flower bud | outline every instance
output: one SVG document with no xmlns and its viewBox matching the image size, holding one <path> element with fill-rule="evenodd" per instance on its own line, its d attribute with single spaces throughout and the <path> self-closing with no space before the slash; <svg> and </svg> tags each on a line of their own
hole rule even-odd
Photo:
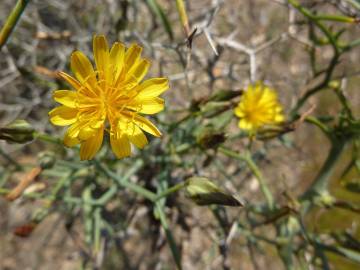
<svg viewBox="0 0 360 270">
<path fill-rule="evenodd" d="M 341 85 L 340 81 L 338 80 L 333 80 L 329 82 L 329 87 L 335 89 L 339 89 Z"/>
<path fill-rule="evenodd" d="M 204 106 L 201 107 L 201 111 L 204 117 L 207 118 L 211 118 L 217 116 L 222 113 L 230 109 L 231 108 L 231 104 L 229 102 L 225 101 L 216 102 L 214 101 L 209 101 L 211 102 L 207 102 Z"/>
<path fill-rule="evenodd" d="M 328 191 L 323 191 L 318 195 L 320 196 L 315 197 L 314 202 L 317 205 L 319 205 L 327 207 L 332 206 L 336 200 L 335 199 Z"/>
<path fill-rule="evenodd" d="M 256 134 L 256 138 L 260 140 L 269 140 L 280 136 L 293 130 L 294 128 L 289 126 L 281 125 L 266 125 L 258 130 Z"/>
<path fill-rule="evenodd" d="M 341 184 L 345 189 L 351 192 L 356 193 L 360 193 L 360 181 L 359 183 L 358 179 L 352 179 L 349 181 L 342 181 Z"/>
<path fill-rule="evenodd" d="M 217 132 L 210 129 L 204 129 L 197 137 L 196 139 L 198 144 L 202 147 L 206 149 L 211 148 L 215 148 L 225 141 L 226 138 L 224 133 L 222 132 Z"/>
<path fill-rule="evenodd" d="M 187 179 L 187 183 L 185 187 L 186 192 L 186 196 L 192 200 L 199 205 L 209 205 L 214 204 L 230 206 L 242 206 L 242 203 L 232 196 L 226 193 L 208 179 L 203 177 L 192 177 Z"/>
<path fill-rule="evenodd" d="M 39 166 L 43 169 L 48 169 L 52 168 L 55 163 L 55 156 L 53 152 L 48 152 L 48 151 L 46 152 L 41 152 L 38 156 Z"/>
<path fill-rule="evenodd" d="M 289 234 L 294 235 L 301 229 L 301 227 L 297 219 L 298 218 L 296 218 L 292 216 L 290 216 L 287 221 L 286 228 L 287 226 L 287 230 Z"/>
<path fill-rule="evenodd" d="M 238 91 L 230 90 L 219 90 L 213 95 L 209 98 L 209 101 L 217 101 L 215 102 L 223 101 L 227 101 L 239 96 L 243 94 L 243 92 L 242 90 Z"/>
<path fill-rule="evenodd" d="M 190 106 L 189 109 L 190 112 L 196 112 L 200 111 L 202 105 L 207 103 L 205 102 L 208 102 L 208 98 L 204 97 L 200 98 L 191 100 Z"/>
<path fill-rule="evenodd" d="M 4 140 L 10 143 L 24 143 L 32 141 L 34 138 L 34 130 L 33 128 L 27 121 L 23 120 L 15 120 L 15 121 L 3 127 L 0 127 L 0 139 Z"/>
</svg>

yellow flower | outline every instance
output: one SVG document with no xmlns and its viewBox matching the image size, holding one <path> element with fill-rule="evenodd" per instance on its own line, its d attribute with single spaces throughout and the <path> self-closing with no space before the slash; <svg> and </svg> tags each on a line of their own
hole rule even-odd
<svg viewBox="0 0 360 270">
<path fill-rule="evenodd" d="M 255 84 L 257 85 L 249 85 L 242 97 L 238 105 L 235 109 L 235 115 L 241 118 L 238 125 L 240 129 L 246 130 L 250 133 L 255 133 L 257 130 L 265 125 L 275 125 L 280 123 L 284 121 L 283 109 L 281 105 L 278 101 L 278 99 L 276 91 L 260 83 Z"/>
<path fill-rule="evenodd" d="M 168 89 L 168 80 L 164 78 L 152 78 L 141 82 L 148 70 L 150 63 L 147 59 L 141 58 L 142 48 L 134 43 L 127 50 L 124 45 L 117 42 L 109 49 L 105 36 L 93 36 L 93 52 L 96 65 L 96 70 L 83 52 L 75 51 L 71 56 L 71 68 L 75 78 L 63 72 L 59 72 L 59 76 L 72 86 L 76 90 L 56 90 L 53 95 L 54 100 L 63 105 L 49 112 L 50 120 L 54 125 L 63 126 L 71 125 L 67 130 L 64 137 L 64 144 L 70 148 L 80 143 L 80 160 L 91 160 L 101 147 L 105 130 L 109 133 L 112 150 L 119 159 L 131 155 L 131 147 L 130 143 L 142 149 L 148 142 L 143 130 L 157 137 L 161 137 L 161 133 L 150 121 L 139 114 L 156 114 L 164 109 L 164 100 L 158 97 L 162 93 Z"/>
</svg>

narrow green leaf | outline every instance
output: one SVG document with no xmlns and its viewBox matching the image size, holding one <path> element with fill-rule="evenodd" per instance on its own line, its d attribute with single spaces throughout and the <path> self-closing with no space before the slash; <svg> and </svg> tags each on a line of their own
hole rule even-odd
<svg viewBox="0 0 360 270">
<path fill-rule="evenodd" d="M 177 247 L 175 240 L 167 222 L 165 214 L 161 205 L 159 202 L 156 202 L 155 216 L 159 218 L 162 226 L 165 232 L 167 240 L 171 250 L 174 259 L 178 270 L 182 270 L 181 261 L 181 255 Z"/>
<path fill-rule="evenodd" d="M 24 11 L 27 5 L 30 1 L 31 0 L 18 0 L 15 6 L 9 15 L 0 31 L 0 49 L 5 45 L 7 41 L 14 29 L 16 25 Z"/>
<path fill-rule="evenodd" d="M 147 3 L 152 11 L 157 15 L 160 20 L 168 35 L 171 41 L 172 39 L 173 41 L 173 33 L 171 25 L 166 15 L 161 7 L 156 0 L 147 0 Z"/>
</svg>

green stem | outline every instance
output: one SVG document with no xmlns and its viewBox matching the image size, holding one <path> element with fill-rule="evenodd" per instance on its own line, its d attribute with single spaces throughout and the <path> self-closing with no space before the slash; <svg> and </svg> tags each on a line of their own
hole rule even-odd
<svg viewBox="0 0 360 270">
<path fill-rule="evenodd" d="M 360 38 L 358 39 L 357 39 L 353 41 L 352 41 L 348 44 L 342 47 L 343 50 L 346 51 L 350 50 L 351 49 L 360 45 Z"/>
<path fill-rule="evenodd" d="M 327 158 L 318 174 L 312 184 L 308 189 L 301 197 L 302 200 L 310 199 L 322 193 L 328 189 L 329 179 L 333 173 L 335 169 L 335 165 L 342 153 L 348 140 L 342 140 L 333 140 L 331 148 Z"/>
<path fill-rule="evenodd" d="M 62 144 L 63 142 L 60 138 L 54 137 L 50 135 L 44 133 L 34 132 L 34 138 L 39 140 L 52 143 L 57 144 Z"/>
<path fill-rule="evenodd" d="M 96 200 L 92 199 L 87 199 L 75 197 L 65 196 L 61 198 L 62 200 L 63 201 L 69 204 L 80 205 L 99 206 L 103 206 L 104 204 L 100 199 Z M 50 195 L 46 196 L 45 197 L 43 193 L 37 193 L 33 192 L 35 193 L 24 193 L 22 196 L 29 199 L 38 199 L 50 204 L 57 200 L 59 198 L 55 195 Z M 0 195 L 6 195 L 12 191 L 9 189 L 4 188 L 0 188 Z"/>
<path fill-rule="evenodd" d="M 326 87 L 327 87 L 330 81 L 336 65 L 337 64 L 340 57 L 340 54 L 335 53 L 329 65 L 326 70 L 326 74 L 324 79 L 317 85 L 310 89 L 299 99 L 290 113 L 290 117 L 294 119 L 298 113 L 300 109 L 310 97 L 317 93 Z"/>
<path fill-rule="evenodd" d="M 22 166 L 15 160 L 13 158 L 0 148 L 0 155 L 4 158 L 10 163 L 14 165 L 17 170 L 22 170 Z"/>
<path fill-rule="evenodd" d="M 158 202 L 156 202 L 156 208 L 160 221 L 161 224 L 165 232 L 166 237 L 169 245 L 178 270 L 180 270 L 182 269 L 181 262 L 181 256 L 179 251 L 176 245 L 176 243 L 172 233 L 169 227 L 164 211 L 160 203 Z"/>
<path fill-rule="evenodd" d="M 356 18 L 345 16 L 338 15 L 326 14 L 319 14 L 314 17 L 318 20 L 333 21 L 347 23 L 354 23 L 356 22 Z"/>
<path fill-rule="evenodd" d="M 274 209 L 274 200 L 272 194 L 269 189 L 260 170 L 252 158 L 251 154 L 248 150 L 245 154 L 241 155 L 231 150 L 227 149 L 223 147 L 219 147 L 219 151 L 228 156 L 236 159 L 242 161 L 246 162 L 247 165 L 255 176 L 258 181 L 261 190 L 265 198 L 270 209 Z"/>
<path fill-rule="evenodd" d="M 95 200 L 96 204 L 101 205 L 105 205 L 118 191 L 118 190 L 117 186 L 113 185 L 114 186 L 111 186 L 109 190 L 102 196 L 99 199 Z M 129 178 L 135 174 L 140 168 L 143 165 L 142 162 L 136 162 L 127 172 L 123 177 L 121 181 L 124 182 L 128 182 Z"/>
<path fill-rule="evenodd" d="M 5 45 L 9 37 L 14 29 L 22 14 L 30 0 L 18 0 L 15 6 L 6 20 L 0 32 L 0 49 Z"/>
<path fill-rule="evenodd" d="M 360 3 L 356 1 L 359 1 L 357 0 L 344 0 L 350 4 L 356 9 L 360 10 Z"/>
<path fill-rule="evenodd" d="M 94 253 L 97 254 L 100 252 L 101 244 L 101 238 L 102 220 L 102 215 L 101 217 L 103 207 L 96 207 L 94 210 L 93 216 L 94 222 L 93 238 L 94 240 Z"/>
<path fill-rule="evenodd" d="M 335 38 L 325 25 L 320 22 L 320 19 L 310 11 L 302 6 L 301 5 L 297 0 L 288 0 L 291 5 L 306 17 L 310 19 L 324 34 L 328 39 L 334 49 L 335 53 L 339 53 L 339 50 L 337 42 Z"/>
<path fill-rule="evenodd" d="M 64 186 L 76 179 L 77 178 L 73 176 L 72 173 L 70 173 L 61 177 L 58 181 L 56 185 L 52 190 L 51 192 L 51 196 L 55 199 L 59 196 L 58 195 Z"/>
<path fill-rule="evenodd" d="M 171 194 L 178 191 L 187 185 L 187 183 L 186 181 L 177 184 L 165 190 L 158 194 L 157 195 L 155 198 L 155 201 L 157 201 L 164 197 L 166 197 Z"/>
<path fill-rule="evenodd" d="M 9 193 L 11 191 L 9 189 L 1 188 L 0 189 L 0 195 L 5 195 Z"/>
<path fill-rule="evenodd" d="M 176 122 L 171 124 L 169 127 L 169 132 L 171 132 L 177 128 L 178 128 L 178 126 L 184 122 L 185 122 L 189 119 L 191 119 L 191 118 L 199 115 L 199 112 L 194 112 L 190 113 L 185 116 Z"/>
<path fill-rule="evenodd" d="M 125 188 L 127 188 L 131 190 L 136 193 L 137 193 L 150 200 L 151 201 L 155 201 L 156 195 L 156 194 L 136 184 L 127 181 L 128 179 L 120 177 L 116 174 L 109 170 L 109 169 L 106 165 L 102 164 L 97 160 L 95 158 L 94 162 L 98 169 L 99 169 L 107 176 L 112 179 L 119 185 Z M 143 161 L 142 160 L 138 160 L 135 164 L 136 164 L 136 170 L 137 170 L 143 165 Z"/>
<path fill-rule="evenodd" d="M 305 103 L 308 99 L 310 97 L 327 86 L 330 80 L 333 73 L 335 67 L 338 62 L 340 55 L 342 51 L 339 45 L 335 36 L 331 32 L 321 21 L 321 17 L 319 18 L 309 10 L 305 8 L 296 0 L 288 0 L 289 3 L 302 14 L 310 20 L 321 30 L 328 40 L 334 50 L 334 54 L 332 59 L 326 71 L 326 75 L 324 79 L 320 84 L 309 90 L 298 100 L 295 106 L 292 110 L 290 114 L 291 118 L 294 118 L 298 111 Z"/>
<path fill-rule="evenodd" d="M 312 124 L 316 126 L 330 139 L 331 139 L 331 131 L 328 126 L 327 126 L 318 119 L 315 117 L 309 116 L 305 118 L 305 121 Z"/>
<path fill-rule="evenodd" d="M 90 205 L 85 205 L 82 207 L 84 223 L 85 239 L 86 243 L 90 246 L 93 241 L 94 236 L 92 232 L 93 232 L 94 225 L 93 214 L 94 209 L 95 208 Z M 82 198 L 84 201 L 91 200 L 92 200 L 91 187 L 90 185 L 83 190 L 82 194 Z"/>
</svg>

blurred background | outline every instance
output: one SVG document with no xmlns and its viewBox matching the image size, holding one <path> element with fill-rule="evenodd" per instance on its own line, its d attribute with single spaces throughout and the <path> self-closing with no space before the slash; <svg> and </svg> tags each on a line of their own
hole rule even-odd
<svg viewBox="0 0 360 270">
<path fill-rule="evenodd" d="M 326 67 L 332 56 L 331 46 L 314 46 L 313 34 L 319 33 L 314 24 L 283 0 L 207 0 L 185 1 L 191 32 L 197 29 L 191 40 L 191 51 L 174 1 L 88 0 L 68 1 L 52 0 L 30 1 L 9 41 L 0 53 L 0 127 L 16 119 L 26 119 L 36 130 L 60 137 L 65 129 L 53 127 L 48 120 L 48 111 L 56 106 L 51 97 L 52 91 L 66 86 L 57 79 L 55 71 L 61 70 L 69 72 L 70 54 L 79 49 L 92 58 L 92 38 L 94 34 L 104 34 L 110 42 L 121 41 L 127 45 L 136 42 L 144 47 L 142 55 L 152 61 L 149 77 L 167 76 L 172 87 L 163 96 L 166 101 L 166 109 L 155 120 L 164 134 L 163 139 L 153 139 L 148 150 L 134 154 L 144 157 L 148 165 L 133 178 L 150 188 L 156 187 L 164 176 L 170 184 L 195 174 L 211 178 L 246 204 L 256 206 L 264 201 L 257 180 L 242 163 L 224 156 L 215 156 L 212 151 L 199 148 L 185 154 L 172 155 L 172 167 L 167 170 L 151 160 L 171 140 L 177 146 L 196 140 L 200 131 L 192 132 L 200 125 L 222 121 L 227 138 L 226 144 L 231 150 L 242 152 L 248 142 L 237 126 L 237 120 L 230 110 L 219 118 L 194 121 L 174 130 L 166 127 L 186 117 L 189 107 L 222 90 L 242 91 L 251 81 L 263 81 L 275 88 L 287 115 L 310 84 L 316 84 L 319 78 L 314 72 L 314 65 Z M 176 243 L 181 252 L 183 269 L 285 269 L 274 245 L 265 241 L 260 242 L 233 228 L 251 215 L 245 208 L 211 208 L 197 206 L 180 193 L 170 197 L 166 204 L 166 213 Z M 60 201 L 53 204 L 51 209 L 31 234 L 21 237 L 15 234 L 30 222 L 35 212 L 46 204 L 42 199 L 23 197 L 11 202 L 0 196 L 0 269 L 75 269 L 86 268 L 92 259 L 84 242 L 82 207 L 67 208 Z M 175 269 L 170 249 L 166 242 L 166 234 L 152 214 L 151 205 L 144 199 L 122 191 L 115 200 L 105 206 L 103 217 L 113 230 L 111 237 L 103 230 L 105 247 L 101 257 L 97 256 L 93 261 L 94 269 Z M 330 145 L 323 133 L 316 127 L 305 122 L 297 125 L 295 130 L 277 139 L 254 142 L 254 156 L 277 202 L 283 204 L 300 195 L 308 188 L 327 157 Z M 314 207 L 307 215 L 304 222 L 310 232 L 348 238 L 353 244 L 353 256 L 340 256 L 337 252 L 326 251 L 331 269 L 360 269 L 359 261 L 360 215 L 355 211 L 334 207 Z M 0 140 L 0 187 L 13 188 L 37 162 L 39 152 L 50 151 L 69 160 L 77 159 L 75 152 L 37 140 L 27 144 L 10 144 Z M 360 206 L 359 162 L 353 162 L 355 153 L 352 146 L 347 146 L 331 176 L 330 192 L 337 198 Z M 355 116 L 359 117 L 360 50 L 356 47 L 342 55 L 331 77 L 340 81 Z M 323 91 L 309 99 L 301 109 L 301 113 L 337 118 L 341 107 L 334 94 L 329 91 Z M 343 1 L 313 0 L 300 2 L 315 13 L 336 14 L 352 17 L 360 16 L 355 1 Z M 357 24 L 349 24 L 330 21 L 332 31 L 343 29 L 342 40 L 350 41 L 360 37 L 360 30 Z M 45 191 L 58 182 L 58 176 L 51 173 L 43 173 L 37 181 L 36 187 Z M 273 238 L 276 234 L 276 228 L 270 222 L 254 228 L 253 234 Z M 0 5 L 0 26 L 14 6 L 13 0 L 1 0 Z M 73 194 L 79 194 L 84 178 L 74 181 Z M 318 265 L 305 255 L 312 254 L 311 248 L 304 253 L 305 265 Z M 123 166 L 130 166 L 132 159 L 126 159 Z"/>
</svg>

